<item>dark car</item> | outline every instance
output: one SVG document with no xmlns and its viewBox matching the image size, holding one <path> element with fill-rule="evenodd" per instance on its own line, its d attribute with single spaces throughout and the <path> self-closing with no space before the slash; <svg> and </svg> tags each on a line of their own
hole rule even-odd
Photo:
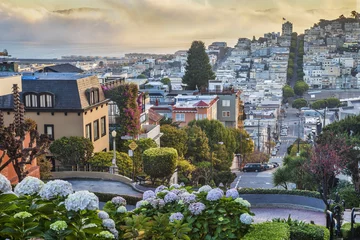
<svg viewBox="0 0 360 240">
<path fill-rule="evenodd" d="M 243 169 L 244 172 L 259 172 L 264 170 L 264 167 L 259 163 L 249 163 L 245 165 Z"/>
</svg>

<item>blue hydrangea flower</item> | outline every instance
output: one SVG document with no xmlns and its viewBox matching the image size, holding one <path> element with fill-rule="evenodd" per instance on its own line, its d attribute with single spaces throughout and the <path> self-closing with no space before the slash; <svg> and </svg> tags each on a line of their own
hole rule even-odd
<svg viewBox="0 0 360 240">
<path fill-rule="evenodd" d="M 226 196 L 227 197 L 233 197 L 231 198 L 235 199 L 239 197 L 239 193 L 238 193 L 237 189 L 233 188 L 228 190 L 227 189 Z"/>
<path fill-rule="evenodd" d="M 147 190 L 149 191 L 145 191 L 143 194 L 143 200 L 147 200 L 149 198 L 157 197 L 156 196 L 155 192 L 151 191 L 153 190 Z"/>
<path fill-rule="evenodd" d="M 186 193 L 182 193 L 178 195 L 179 197 L 184 203 L 189 204 L 196 201 L 196 195 L 188 193 L 189 192 L 184 192 Z"/>
<path fill-rule="evenodd" d="M 169 192 L 165 195 L 164 199 L 165 203 L 167 203 L 174 202 L 178 200 L 178 196 L 174 193 L 173 192 Z"/>
<path fill-rule="evenodd" d="M 166 186 L 162 185 L 158 186 L 155 190 L 156 195 L 157 193 L 162 191 L 168 189 Z"/>
<path fill-rule="evenodd" d="M 194 215 L 198 215 L 202 213 L 205 209 L 206 207 L 203 203 L 199 202 L 194 202 L 196 203 L 191 203 L 189 206 L 189 211 Z"/>
<path fill-rule="evenodd" d="M 107 212 L 103 211 L 99 211 L 98 213 L 98 217 L 101 219 L 109 219 L 109 214 Z"/>
<path fill-rule="evenodd" d="M 178 184 L 173 184 L 169 187 L 172 188 L 179 189 L 181 186 Z"/>
<path fill-rule="evenodd" d="M 247 224 L 248 225 L 252 223 L 253 221 L 253 217 L 247 213 L 243 213 L 242 215 L 241 213 L 240 220 L 243 224 Z"/>
<path fill-rule="evenodd" d="M 169 218 L 170 223 L 171 222 L 175 222 L 173 221 L 177 220 L 181 221 L 184 217 L 182 213 L 178 212 L 177 213 L 173 213 Z"/>
<path fill-rule="evenodd" d="M 200 187 L 198 191 L 199 192 L 208 192 L 213 189 L 208 185 L 203 185 L 205 186 Z"/>
<path fill-rule="evenodd" d="M 216 201 L 223 197 L 224 194 L 222 190 L 218 188 L 217 188 L 210 190 L 207 194 L 206 199 L 209 201 Z"/>
</svg>

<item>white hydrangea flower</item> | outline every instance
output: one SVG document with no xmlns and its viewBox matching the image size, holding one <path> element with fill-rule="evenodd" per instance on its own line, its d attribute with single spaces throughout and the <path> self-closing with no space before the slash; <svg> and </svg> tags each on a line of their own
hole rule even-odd
<svg viewBox="0 0 360 240">
<path fill-rule="evenodd" d="M 81 227 L 83 228 L 80 229 L 93 228 L 98 227 L 98 225 L 94 223 L 90 223 L 88 224 L 87 224 Z"/>
<path fill-rule="evenodd" d="M 119 213 L 123 213 L 127 212 L 127 210 L 125 206 L 119 206 L 121 207 L 117 208 L 117 212 Z"/>
<path fill-rule="evenodd" d="M 173 192 L 169 192 L 165 195 L 164 199 L 165 203 L 168 203 L 173 202 L 178 200 L 178 196 L 174 193 Z"/>
<path fill-rule="evenodd" d="M 115 237 L 111 232 L 107 231 L 102 231 L 98 234 L 97 235 L 98 237 L 108 239 L 115 239 Z"/>
<path fill-rule="evenodd" d="M 203 185 L 205 186 L 200 187 L 198 191 L 199 193 L 202 192 L 208 192 L 213 189 L 208 185 Z"/>
<path fill-rule="evenodd" d="M 65 206 L 68 211 L 74 210 L 72 211 L 86 210 L 84 209 L 91 210 L 95 210 L 99 209 L 99 200 L 97 196 L 93 193 L 88 192 L 90 191 L 85 190 L 83 191 L 78 191 L 69 195 L 65 201 Z"/>
<path fill-rule="evenodd" d="M 238 197 L 238 199 L 237 197 L 234 201 L 240 204 L 245 207 L 250 208 L 251 206 L 251 205 L 248 201 L 243 199 L 243 198 Z"/>
<path fill-rule="evenodd" d="M 21 182 L 17 184 L 14 190 L 14 191 L 18 196 L 29 195 L 34 195 L 38 194 L 44 185 L 44 182 L 34 177 L 29 176 L 25 178 L 21 181 Z"/>
<path fill-rule="evenodd" d="M 177 213 L 173 213 L 169 218 L 170 223 L 171 222 L 174 222 L 175 220 L 179 220 L 179 221 L 183 219 L 184 217 L 182 213 L 178 212 Z"/>
<path fill-rule="evenodd" d="M 98 217 L 101 219 L 109 219 L 109 214 L 107 212 L 103 211 L 99 211 L 98 213 Z"/>
<path fill-rule="evenodd" d="M 230 197 L 234 199 L 238 198 L 239 197 L 239 193 L 238 193 L 237 189 L 233 188 L 228 190 L 227 189 L 226 196 L 226 197 Z"/>
<path fill-rule="evenodd" d="M 61 180 L 54 180 L 46 183 L 40 191 L 39 194 L 41 197 L 41 198 L 49 200 L 54 198 L 61 197 L 66 197 L 70 194 L 73 193 L 73 189 L 71 183 Z"/>
<path fill-rule="evenodd" d="M 12 189 L 10 181 L 4 176 L 5 175 L 0 174 L 0 193 L 8 193 L 12 192 Z"/>
<path fill-rule="evenodd" d="M 112 198 L 111 202 L 115 205 L 118 206 L 124 206 L 126 205 L 126 201 L 123 197 L 119 196 L 115 196 L 117 197 Z"/>
<path fill-rule="evenodd" d="M 64 221 L 57 221 L 55 222 L 50 225 L 50 229 L 51 229 L 57 232 L 64 231 L 66 229 L 67 229 L 68 226 L 66 222 Z"/>
<path fill-rule="evenodd" d="M 205 211 L 206 206 L 203 203 L 199 202 L 194 202 L 196 203 L 191 203 L 189 206 L 189 210 L 193 215 L 197 215 L 201 214 L 204 209 Z"/>
<path fill-rule="evenodd" d="M 222 190 L 218 188 L 217 188 L 210 190 L 207 194 L 206 199 L 209 201 L 216 201 L 223 197 L 223 195 L 224 195 Z"/>
<path fill-rule="evenodd" d="M 173 184 L 169 187 L 172 188 L 178 189 L 182 187 L 178 184 Z"/>
<path fill-rule="evenodd" d="M 253 221 L 253 217 L 247 213 L 243 213 L 242 215 L 241 213 L 240 220 L 243 224 L 247 224 L 248 225 L 252 223 Z"/>
<path fill-rule="evenodd" d="M 155 192 L 151 191 L 153 190 L 147 190 L 149 191 L 145 191 L 143 194 L 143 200 L 147 200 L 149 198 L 157 197 L 156 196 Z"/>
<path fill-rule="evenodd" d="M 148 205 L 150 203 L 146 200 L 141 200 L 136 203 L 136 208 L 140 208 L 140 207 Z"/>
<path fill-rule="evenodd" d="M 110 219 L 103 219 L 102 223 L 103 227 L 108 228 L 106 229 L 111 229 L 115 228 L 115 224 L 114 220 Z"/>
<path fill-rule="evenodd" d="M 168 189 L 166 186 L 162 185 L 158 186 L 155 190 L 156 195 L 157 193 L 162 191 Z"/>
</svg>

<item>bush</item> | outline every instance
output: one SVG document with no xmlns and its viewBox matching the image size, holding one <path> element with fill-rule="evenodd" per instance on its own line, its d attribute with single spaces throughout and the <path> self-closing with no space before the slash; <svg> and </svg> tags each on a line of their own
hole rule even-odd
<svg viewBox="0 0 360 240">
<path fill-rule="evenodd" d="M 326 227 L 317 225 L 310 224 L 306 224 L 302 225 L 303 224 L 299 225 L 294 225 L 290 227 L 290 239 L 293 240 L 328 240 L 330 236 L 329 230 Z"/>
<path fill-rule="evenodd" d="M 351 230 L 351 223 L 346 223 L 342 225 L 341 229 L 341 233 L 344 240 L 350 240 L 352 235 Z M 354 223 L 355 232 L 355 236 L 360 236 L 360 223 L 356 223 L 355 225 Z"/>
<path fill-rule="evenodd" d="M 51 178 L 52 176 L 51 170 L 52 168 L 53 167 L 51 162 L 43 156 L 37 158 L 37 162 L 40 168 L 40 178 L 43 180 L 47 180 Z"/>
<path fill-rule="evenodd" d="M 97 170 L 100 171 L 106 169 L 106 171 L 108 171 L 108 167 L 112 166 L 113 152 L 98 152 L 94 154 L 94 156 L 87 162 L 92 166 L 93 170 Z M 124 175 L 127 176 L 131 176 L 132 171 L 133 167 L 132 159 L 128 156 L 128 154 L 121 152 L 116 152 L 116 163 L 118 167 L 119 171 L 119 173 Z"/>
<path fill-rule="evenodd" d="M 320 195 L 318 192 L 303 190 L 293 190 L 273 189 L 260 189 L 246 188 L 242 188 L 238 190 L 239 192 L 239 194 L 279 194 L 296 195 L 310 197 L 317 198 L 321 199 Z"/>
<path fill-rule="evenodd" d="M 166 179 L 168 182 L 170 178 L 176 169 L 178 156 L 176 149 L 172 148 L 151 148 L 144 151 L 143 156 L 143 165 L 145 174 L 149 175 L 153 184 L 157 178 L 162 179 L 164 183 Z"/>
<path fill-rule="evenodd" d="M 289 227 L 286 223 L 272 222 L 263 222 L 265 223 L 255 224 L 251 227 L 249 232 L 245 235 L 243 239 L 248 240 L 286 240 L 290 239 L 290 231 Z"/>
</svg>

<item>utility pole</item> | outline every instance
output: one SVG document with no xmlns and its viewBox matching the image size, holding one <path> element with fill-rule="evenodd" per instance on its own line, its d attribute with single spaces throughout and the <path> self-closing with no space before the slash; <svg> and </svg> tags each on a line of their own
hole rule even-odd
<svg viewBox="0 0 360 240">
<path fill-rule="evenodd" d="M 258 135 L 257 133 L 258 137 L 257 135 L 258 139 L 258 151 L 260 151 L 260 119 L 258 119 Z"/>
<path fill-rule="evenodd" d="M 300 146 L 300 130 L 301 118 L 299 118 L 298 130 L 298 134 L 297 147 L 297 154 L 301 153 L 300 152 L 300 148 L 299 150 Z"/>
<path fill-rule="evenodd" d="M 268 140 L 267 138 L 268 144 L 268 154 L 270 154 L 271 144 L 270 143 L 271 139 L 270 132 L 271 130 L 270 125 L 268 125 L 267 130 L 267 136 Z"/>
</svg>

